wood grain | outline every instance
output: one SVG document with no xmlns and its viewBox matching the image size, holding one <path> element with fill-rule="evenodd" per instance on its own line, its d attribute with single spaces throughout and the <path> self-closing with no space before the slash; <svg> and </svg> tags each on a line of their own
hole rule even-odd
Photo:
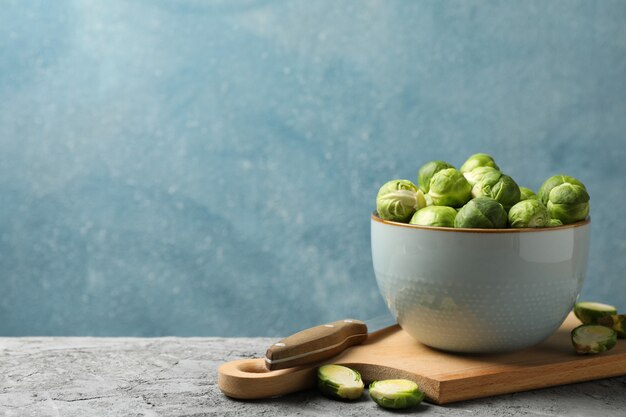
<svg viewBox="0 0 626 417">
<path fill-rule="evenodd" d="M 615 348 L 603 354 L 588 356 L 577 355 L 571 345 L 570 331 L 581 323 L 571 314 L 556 333 L 544 342 L 534 347 L 513 353 L 484 355 L 459 355 L 435 350 L 417 342 L 396 325 L 371 334 L 366 342 L 346 350 L 339 355 L 324 362 L 347 365 L 359 371 L 366 382 L 379 379 L 394 378 L 405 378 L 416 381 L 425 392 L 429 401 L 440 404 L 458 401 L 621 375 L 626 375 L 626 343 L 620 340 Z M 267 398 L 307 389 L 315 385 L 315 366 L 306 366 L 275 371 L 267 371 L 263 359 L 248 359 L 224 364 L 218 369 L 218 385 L 227 396 L 243 399 Z"/>
</svg>

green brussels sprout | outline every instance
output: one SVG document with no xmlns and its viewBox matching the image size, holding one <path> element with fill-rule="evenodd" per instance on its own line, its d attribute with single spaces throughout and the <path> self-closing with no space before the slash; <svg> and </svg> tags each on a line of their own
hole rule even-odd
<svg viewBox="0 0 626 417">
<path fill-rule="evenodd" d="M 530 189 L 526 187 L 521 186 L 519 187 L 520 191 L 520 201 L 522 201 L 530 199 L 538 199 L 537 195 Z"/>
<path fill-rule="evenodd" d="M 473 186 L 477 183 L 481 181 L 486 177 L 494 177 L 496 182 L 500 178 L 501 172 L 494 168 L 487 166 L 483 167 L 478 167 L 468 172 L 463 173 L 468 182 Z"/>
<path fill-rule="evenodd" d="M 338 365 L 324 365 L 318 368 L 317 377 L 318 375 L 318 387 L 322 393 L 329 397 L 344 400 L 354 400 L 360 398 L 364 390 L 364 384 L 359 373 L 356 371 L 346 367 Z"/>
<path fill-rule="evenodd" d="M 575 178 L 565 175 L 555 175 L 546 180 L 540 188 L 538 194 L 539 199 L 546 205 L 550 214 L 551 218 L 558 219 L 564 224 L 568 224 L 583 220 L 588 216 L 589 210 L 589 195 L 584 184 Z"/>
<path fill-rule="evenodd" d="M 581 187 L 586 190 L 584 184 L 575 178 L 570 176 L 564 175 L 556 175 L 547 179 L 542 185 L 538 191 L 538 197 L 542 202 L 543 204 L 547 206 L 549 199 L 549 195 L 552 189 L 560 185 L 565 184 L 572 184 L 577 185 Z"/>
<path fill-rule="evenodd" d="M 425 226 L 454 227 L 454 220 L 458 212 L 453 208 L 446 206 L 428 206 L 419 210 L 414 214 L 409 223 L 412 224 Z"/>
<path fill-rule="evenodd" d="M 584 324 L 573 329 L 571 333 L 571 341 L 577 353 L 582 354 L 595 354 L 607 351 L 613 348 L 617 342 L 617 333 L 611 328 L 598 325 Z"/>
<path fill-rule="evenodd" d="M 442 170 L 455 167 L 444 161 L 439 160 L 435 160 L 429 162 L 425 164 L 419 169 L 418 174 L 418 188 L 425 194 L 429 192 L 430 186 L 430 181 L 433 175 Z"/>
<path fill-rule="evenodd" d="M 483 178 L 472 187 L 472 196 L 475 197 L 482 197 L 480 196 L 490 197 L 501 203 L 506 211 L 507 211 L 514 205 L 520 201 L 520 190 L 518 185 L 510 176 L 503 174 L 496 175 L 492 172 L 482 177 Z"/>
<path fill-rule="evenodd" d="M 462 207 L 471 197 L 471 187 L 463 175 L 457 170 L 453 168 L 449 168 L 438 171 L 431 179 L 430 184 L 430 188 L 428 193 L 432 200 L 433 205 L 439 206 Z"/>
<path fill-rule="evenodd" d="M 550 220 L 547 208 L 537 199 L 522 200 L 510 208 L 508 215 L 509 225 L 513 228 L 531 228 L 544 227 L 548 226 Z"/>
<path fill-rule="evenodd" d="M 419 390 L 419 386 L 415 382 L 404 379 L 396 379 L 392 380 L 373 381 L 369 387 L 369 393 L 372 400 L 382 407 L 390 409 L 404 409 L 418 405 L 425 397 L 425 393 Z"/>
<path fill-rule="evenodd" d="M 551 217 L 548 223 L 547 227 L 554 227 L 561 226 L 564 224 L 558 219 L 553 219 Z"/>
<path fill-rule="evenodd" d="M 568 183 L 553 187 L 549 193 L 547 207 L 551 218 L 559 219 L 564 224 L 568 224 L 583 220 L 589 215 L 589 196 L 584 186 Z"/>
<path fill-rule="evenodd" d="M 402 222 L 407 222 L 418 209 L 426 206 L 426 202 L 423 193 L 409 180 L 398 179 L 392 180 L 384 184 L 379 190 L 376 199 L 376 205 L 378 214 L 382 219 L 386 220 Z"/>
<path fill-rule="evenodd" d="M 464 163 L 459 170 L 463 173 L 471 171 L 478 167 L 482 167 L 486 166 L 494 168 L 497 170 L 500 170 L 499 166 L 495 163 L 494 159 L 490 155 L 483 153 L 478 153 L 469 157 Z"/>
<path fill-rule="evenodd" d="M 613 306 L 596 302 L 577 302 L 574 307 L 574 312 L 577 318 L 584 324 L 595 324 L 599 318 L 613 315 L 617 315 L 617 309 Z"/>
<path fill-rule="evenodd" d="M 508 219 L 507 214 L 502 205 L 492 198 L 486 197 L 478 197 L 469 201 L 457 214 L 454 224 L 455 228 L 506 228 Z"/>
</svg>

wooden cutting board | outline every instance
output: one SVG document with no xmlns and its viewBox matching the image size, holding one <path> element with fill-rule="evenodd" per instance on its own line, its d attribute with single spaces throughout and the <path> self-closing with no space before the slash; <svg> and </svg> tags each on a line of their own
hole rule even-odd
<svg viewBox="0 0 626 417">
<path fill-rule="evenodd" d="M 365 383 L 380 379 L 403 378 L 415 381 L 426 394 L 427 400 L 439 404 L 528 390 L 622 375 L 626 375 L 626 340 L 620 339 L 611 351 L 596 355 L 577 355 L 571 344 L 570 331 L 581 323 L 571 313 L 558 331 L 540 345 L 520 351 L 506 354 L 472 355 L 453 354 L 433 349 L 421 344 L 413 339 L 398 326 L 393 326 L 371 334 L 363 344 L 348 349 L 325 363 L 332 363 L 346 365 L 360 372 Z M 218 385 L 226 395 L 240 399 L 256 399 L 278 396 L 311 388 L 316 384 L 316 369 L 319 365 L 269 371 L 265 367 L 264 358 L 235 361 L 223 364 L 218 371 Z"/>
</svg>

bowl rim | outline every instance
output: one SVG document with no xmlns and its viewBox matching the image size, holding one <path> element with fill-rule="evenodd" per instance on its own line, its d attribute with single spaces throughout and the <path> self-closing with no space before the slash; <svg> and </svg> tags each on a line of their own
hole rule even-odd
<svg viewBox="0 0 626 417">
<path fill-rule="evenodd" d="M 591 222 L 591 218 L 589 216 L 584 220 L 569 224 L 559 226 L 538 228 L 507 228 L 491 229 L 469 228 L 459 228 L 435 226 L 424 226 L 385 220 L 379 217 L 376 211 L 373 211 L 371 215 L 371 220 L 390 226 L 411 228 L 412 229 L 419 229 L 435 231 L 441 231 L 453 233 L 455 232 L 466 233 L 484 233 L 491 234 L 514 233 L 541 232 L 545 232 L 556 231 L 580 227 L 587 225 Z"/>
</svg>

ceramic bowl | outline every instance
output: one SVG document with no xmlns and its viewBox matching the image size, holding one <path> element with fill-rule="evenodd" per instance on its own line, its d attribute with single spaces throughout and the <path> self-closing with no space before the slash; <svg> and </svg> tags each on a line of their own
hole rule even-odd
<svg viewBox="0 0 626 417">
<path fill-rule="evenodd" d="M 371 243 L 374 270 L 379 288 L 388 307 L 402 328 L 417 340 L 429 346 L 449 351 L 475 353 L 500 352 L 522 349 L 541 342 L 560 326 L 576 301 L 586 273 L 590 234 L 590 220 L 558 227 L 537 229 L 464 229 L 418 226 L 381 220 L 374 212 L 371 219 Z"/>
</svg>

